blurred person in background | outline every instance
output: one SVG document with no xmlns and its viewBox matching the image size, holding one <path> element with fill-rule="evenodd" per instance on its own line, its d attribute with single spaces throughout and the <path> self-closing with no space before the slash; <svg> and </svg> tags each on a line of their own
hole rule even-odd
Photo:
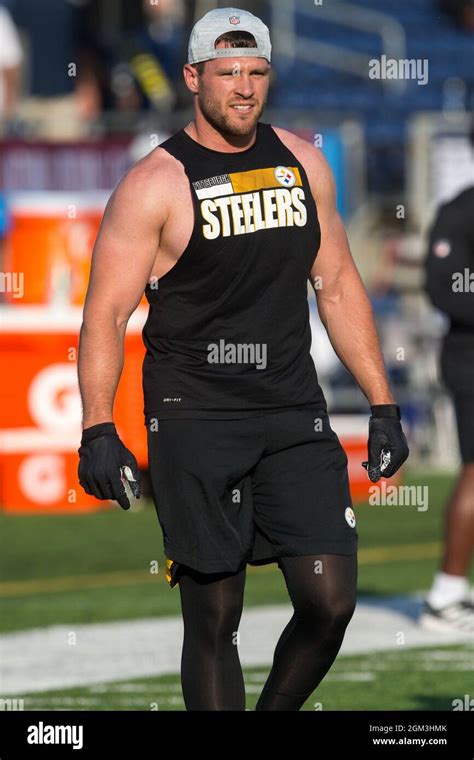
<svg viewBox="0 0 474 760">
<path fill-rule="evenodd" d="M 120 110 L 128 110 L 169 109 L 177 105 L 178 98 L 176 84 L 180 79 L 180 70 L 181 54 L 184 37 L 184 0 L 160 0 L 159 4 L 148 0 L 143 0 L 144 25 L 132 35 L 128 33 L 121 47 L 120 60 L 113 68 L 112 85 L 116 100 L 116 107 Z"/>
<path fill-rule="evenodd" d="M 27 51 L 26 92 L 16 111 L 16 117 L 27 124 L 27 133 L 35 137 L 52 140 L 68 140 L 84 138 L 89 132 L 90 122 L 99 116 L 101 106 L 100 91 L 91 57 L 88 40 L 84 32 L 84 16 L 89 0 L 43 0 L 33 3 L 28 0 L 9 0 L 9 5 L 15 21 L 26 37 Z"/>
<path fill-rule="evenodd" d="M 441 566 L 428 593 L 419 623 L 430 630 L 474 632 L 474 606 L 468 576 L 474 549 L 474 223 L 474 184 L 448 203 L 441 206 L 431 230 L 426 265 L 426 290 L 433 304 L 449 318 L 449 329 L 443 340 L 441 356 L 441 374 L 454 402 L 458 432 L 462 466 L 445 513 L 444 551 Z"/>
</svg>

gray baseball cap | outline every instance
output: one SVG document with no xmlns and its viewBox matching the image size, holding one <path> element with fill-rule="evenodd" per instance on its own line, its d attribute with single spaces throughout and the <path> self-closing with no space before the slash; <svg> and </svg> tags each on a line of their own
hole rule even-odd
<svg viewBox="0 0 474 760">
<path fill-rule="evenodd" d="M 198 21 L 193 28 L 190 36 L 188 52 L 188 63 L 192 64 L 208 60 L 220 58 L 248 56 L 249 57 L 262 57 L 271 62 L 271 45 L 269 29 L 259 18 L 248 11 L 231 7 L 215 9 L 209 12 Z M 215 48 L 215 41 L 223 34 L 232 31 L 245 31 L 253 35 L 257 44 L 257 48 Z"/>
</svg>

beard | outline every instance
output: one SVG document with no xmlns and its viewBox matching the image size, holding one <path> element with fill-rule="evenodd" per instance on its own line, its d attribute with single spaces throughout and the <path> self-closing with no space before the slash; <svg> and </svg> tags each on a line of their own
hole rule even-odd
<svg viewBox="0 0 474 760">
<path fill-rule="evenodd" d="M 256 102 L 251 117 L 247 116 L 246 118 L 232 120 L 231 116 L 221 109 L 221 106 L 214 101 L 199 94 L 199 102 L 202 114 L 211 125 L 213 127 L 222 134 L 229 137 L 244 137 L 252 134 L 262 114 L 265 107 L 265 101 L 260 105 Z M 238 117 L 238 111 L 229 110 Z"/>
</svg>

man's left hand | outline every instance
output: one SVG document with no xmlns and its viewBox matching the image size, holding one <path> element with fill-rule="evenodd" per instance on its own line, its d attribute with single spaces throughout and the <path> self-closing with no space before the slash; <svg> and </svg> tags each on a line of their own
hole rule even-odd
<svg viewBox="0 0 474 760">
<path fill-rule="evenodd" d="M 382 404 L 371 406 L 371 416 L 369 422 L 368 455 L 370 460 L 361 464 L 367 470 L 369 479 L 373 482 L 379 481 L 381 477 L 389 478 L 395 474 L 408 457 L 409 451 L 406 438 L 400 422 L 401 417 L 399 406 L 395 404 Z"/>
</svg>

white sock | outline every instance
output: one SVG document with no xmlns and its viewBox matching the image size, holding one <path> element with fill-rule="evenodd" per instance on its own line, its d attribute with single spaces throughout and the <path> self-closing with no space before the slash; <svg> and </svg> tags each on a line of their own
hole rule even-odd
<svg viewBox="0 0 474 760">
<path fill-rule="evenodd" d="M 469 583 L 466 577 L 453 575 L 442 572 L 438 572 L 435 577 L 430 591 L 427 596 L 427 601 L 433 608 L 437 609 L 460 601 L 466 597 L 469 589 Z"/>
</svg>

